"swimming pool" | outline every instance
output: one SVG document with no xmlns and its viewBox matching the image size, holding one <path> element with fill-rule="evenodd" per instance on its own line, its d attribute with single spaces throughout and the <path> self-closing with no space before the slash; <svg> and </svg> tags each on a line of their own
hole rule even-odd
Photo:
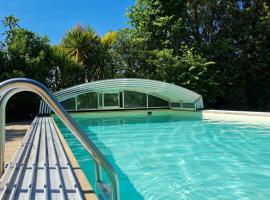
<svg viewBox="0 0 270 200">
<path fill-rule="evenodd" d="M 92 140 L 115 168 L 119 176 L 121 200 L 138 200 L 142 199 L 153 200 L 161 200 L 168 199 L 172 200 L 187 199 L 197 200 L 206 199 L 270 199 L 270 126 L 241 122 L 235 122 L 216 120 L 202 120 L 199 112 L 155 111 L 149 116 L 146 111 L 89 113 L 77 113 L 72 115 Z M 57 123 L 67 142 L 92 185 L 94 177 L 92 168 L 93 162 L 89 154 L 83 149 L 79 143 L 63 125 L 56 119 Z"/>
</svg>

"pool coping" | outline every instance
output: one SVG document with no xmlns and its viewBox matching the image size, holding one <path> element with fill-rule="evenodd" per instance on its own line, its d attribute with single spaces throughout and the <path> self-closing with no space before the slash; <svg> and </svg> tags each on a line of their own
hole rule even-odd
<svg viewBox="0 0 270 200">
<path fill-rule="evenodd" d="M 250 124 L 259 125 L 269 126 L 270 124 L 270 113 L 268 112 L 258 112 L 242 111 L 222 110 L 204 110 L 200 112 L 203 120 L 223 121 L 229 122 L 246 123 Z"/>
<path fill-rule="evenodd" d="M 77 161 L 69 146 L 65 140 L 59 128 L 53 118 L 52 119 L 57 131 L 57 133 L 65 151 L 69 161 L 70 161 L 72 167 L 76 177 L 79 183 L 82 190 L 84 196 L 86 200 L 98 200 L 98 198 L 93 188 L 87 179 L 83 171 Z"/>
<path fill-rule="evenodd" d="M 241 111 L 225 110 L 217 110 L 211 109 L 209 110 L 202 110 L 203 113 L 207 113 L 220 114 L 225 114 L 240 115 L 253 116 L 270 117 L 270 112 L 265 112 L 249 111 Z"/>
</svg>

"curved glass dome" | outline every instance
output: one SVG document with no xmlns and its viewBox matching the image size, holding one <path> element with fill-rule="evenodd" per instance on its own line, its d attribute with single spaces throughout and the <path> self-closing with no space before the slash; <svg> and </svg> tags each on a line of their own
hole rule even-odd
<svg viewBox="0 0 270 200">
<path fill-rule="evenodd" d="M 203 109 L 203 103 L 202 96 L 190 90 L 176 85 L 154 80 L 142 79 L 127 78 L 123 79 L 113 79 L 97 81 L 87 83 L 78 85 L 59 91 L 54 94 L 67 110 L 73 111 L 78 110 L 95 110 L 118 109 L 128 109 L 151 108 L 173 108 L 189 110 L 196 110 Z M 50 108 L 43 102 L 40 103 L 40 113 L 45 114 L 50 113 Z"/>
</svg>

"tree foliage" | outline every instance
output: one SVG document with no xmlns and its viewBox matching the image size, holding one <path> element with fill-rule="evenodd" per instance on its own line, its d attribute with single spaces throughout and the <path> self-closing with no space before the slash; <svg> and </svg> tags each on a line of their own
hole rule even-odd
<svg viewBox="0 0 270 200">
<path fill-rule="evenodd" d="M 77 26 L 68 31 L 62 40 L 61 45 L 63 49 L 67 52 L 69 56 L 76 60 L 81 66 L 84 73 L 85 82 L 88 82 L 90 77 L 90 80 L 94 80 L 95 69 L 97 64 L 96 61 L 97 61 L 96 57 L 98 56 L 99 52 L 99 48 L 100 40 L 99 38 L 93 30 L 89 27 L 83 27 L 79 25 L 77 25 Z"/>
<path fill-rule="evenodd" d="M 19 26 L 19 20 L 12 16 L 7 16 L 2 21 L 4 40 L 0 42 L 0 81 L 13 77 L 28 77 L 36 79 L 46 84 L 54 91 L 84 82 L 110 78 L 128 77 L 145 78 L 160 80 L 180 85 L 197 92 L 203 95 L 206 108 L 214 108 L 248 110 L 257 110 L 270 111 L 270 2 L 265 0 L 236 0 L 232 1 L 196 0 L 137 0 L 135 4 L 128 10 L 127 15 L 130 20 L 131 28 L 124 28 L 118 31 L 111 31 L 101 37 L 97 35 L 93 29 L 77 25 L 66 32 L 59 45 L 50 46 L 49 39 Z"/>
<path fill-rule="evenodd" d="M 49 41 L 47 37 L 41 37 L 33 32 L 20 27 L 16 24 L 18 20 L 12 16 L 8 16 L 3 20 L 3 25 L 6 29 L 4 35 L 6 36 L 4 41 L 2 41 L 2 46 L 0 52 L 0 67 L 1 71 L 0 75 L 0 79 L 3 80 L 10 78 L 21 77 L 33 78 L 45 84 L 49 85 L 51 66 L 51 62 L 52 56 L 51 47 Z M 26 118 L 33 115 L 33 113 L 37 111 L 39 100 L 36 96 L 30 95 L 26 92 L 12 98 L 8 105 L 7 110 L 8 113 L 15 113 L 16 117 Z M 15 116 L 7 115 L 9 120 Z M 28 108 L 23 112 L 18 112 L 24 108 Z"/>
<path fill-rule="evenodd" d="M 81 65 L 74 58 L 69 56 L 68 52 L 67 52 L 62 48 L 59 46 L 53 46 L 52 49 L 52 54 L 51 67 L 52 65 L 51 73 L 51 77 L 49 85 L 50 87 L 53 91 L 57 91 L 74 85 L 80 83 L 84 81 L 83 77 L 83 73 L 81 71 Z"/>
</svg>

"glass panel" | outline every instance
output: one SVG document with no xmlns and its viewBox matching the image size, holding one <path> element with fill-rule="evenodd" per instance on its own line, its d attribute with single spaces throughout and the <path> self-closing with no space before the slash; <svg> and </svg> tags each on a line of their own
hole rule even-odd
<svg viewBox="0 0 270 200">
<path fill-rule="evenodd" d="M 170 105 L 172 107 L 181 107 L 180 103 L 175 102 L 171 102 Z"/>
<path fill-rule="evenodd" d="M 136 108 L 147 107 L 147 105 L 146 94 L 144 93 L 135 92 L 131 91 L 124 91 L 124 104 L 125 108 Z"/>
<path fill-rule="evenodd" d="M 118 99 L 119 93 L 104 93 L 104 107 L 114 107 L 118 106 L 117 107 L 119 106 L 118 101 Z"/>
<path fill-rule="evenodd" d="M 77 98 L 77 109 L 91 109 L 96 108 L 98 107 L 97 94 L 98 93 L 86 93 L 88 94 L 79 95 Z"/>
<path fill-rule="evenodd" d="M 148 95 L 148 106 L 151 107 L 165 107 L 169 106 L 169 102 L 160 98 L 156 97 L 157 96 Z"/>
<path fill-rule="evenodd" d="M 75 110 L 75 98 L 72 98 L 65 100 L 61 102 L 61 103 L 65 109 L 70 110 Z"/>
<path fill-rule="evenodd" d="M 119 102 L 121 109 L 123 106 L 123 97 L 122 99 L 123 95 L 122 97 L 123 93 L 121 91 L 119 94 Z"/>
<path fill-rule="evenodd" d="M 97 106 L 102 107 L 103 107 L 102 93 L 97 94 L 99 95 L 99 105 Z"/>
<path fill-rule="evenodd" d="M 190 108 L 194 109 L 195 108 L 195 104 L 193 103 L 182 103 L 182 107 L 185 108 Z"/>
</svg>

